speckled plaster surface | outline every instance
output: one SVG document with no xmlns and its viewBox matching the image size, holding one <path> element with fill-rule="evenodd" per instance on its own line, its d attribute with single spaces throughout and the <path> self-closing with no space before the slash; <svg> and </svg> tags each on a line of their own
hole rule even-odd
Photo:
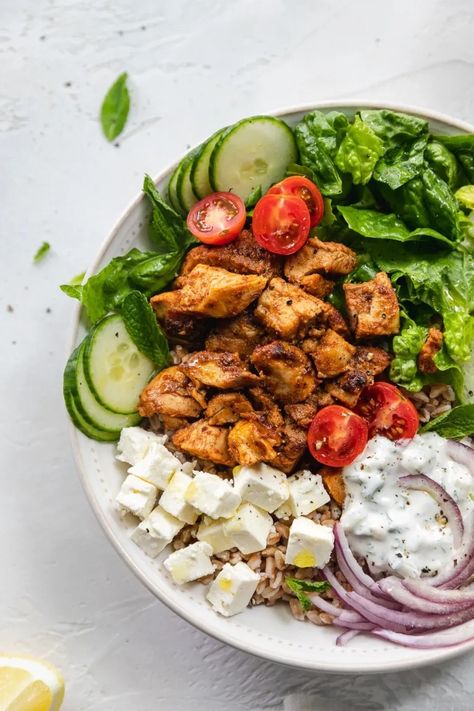
<svg viewBox="0 0 474 711">
<path fill-rule="evenodd" d="M 198 711 L 391 709 L 399 711 L 468 711 L 474 707 L 473 654 L 442 665 L 397 675 L 344 677 L 297 672 L 260 661 L 206 637 L 168 611 L 136 579 L 112 549 L 92 515 L 75 473 L 61 398 L 61 374 L 73 307 L 56 286 L 86 268 L 121 211 L 138 191 L 144 171 L 157 173 L 187 147 L 243 115 L 325 99 L 368 98 L 424 105 L 474 122 L 474 20 L 472 0 L 365 1 L 341 0 L 171 0 L 95 0 L 0 0 L 0 258 L 1 406 L 0 648 L 46 656 L 63 668 L 67 681 L 66 711 L 143 711 L 148 708 Z M 133 107 L 127 129 L 115 148 L 102 138 L 96 119 L 102 96 L 113 79 L 123 70 L 129 71 Z M 32 255 L 43 239 L 51 242 L 52 251 L 40 265 L 32 265 Z"/>
</svg>

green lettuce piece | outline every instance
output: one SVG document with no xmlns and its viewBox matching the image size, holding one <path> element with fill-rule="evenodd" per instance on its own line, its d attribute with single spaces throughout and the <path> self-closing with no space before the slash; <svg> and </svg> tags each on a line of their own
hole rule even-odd
<svg viewBox="0 0 474 711">
<path fill-rule="evenodd" d="M 474 183 L 474 134 L 468 134 L 466 135 L 444 136 L 436 136 L 437 140 L 441 143 L 453 153 L 461 165 L 466 175 L 469 182 Z"/>
<path fill-rule="evenodd" d="M 405 316 L 402 320 L 402 326 L 399 334 L 393 337 L 392 346 L 394 356 L 390 368 L 390 379 L 394 382 L 401 385 L 410 391 L 417 392 L 423 387 L 424 383 L 422 375 L 418 369 L 418 355 L 425 341 L 428 334 L 428 327 L 419 325 L 409 317 Z"/>
<path fill-rule="evenodd" d="M 167 338 L 158 323 L 155 315 L 147 299 L 141 292 L 134 290 L 125 297 L 121 305 L 121 313 L 127 332 L 139 350 L 150 359 L 157 368 L 161 369 L 170 364 L 170 356 Z"/>
<path fill-rule="evenodd" d="M 427 227 L 410 231 L 402 221 L 395 214 L 385 214 L 374 210 L 358 209 L 351 206 L 339 206 L 338 211 L 343 217 L 350 229 L 366 238 L 375 239 L 384 239 L 393 240 L 401 242 L 418 241 L 428 238 L 433 238 L 446 244 L 451 245 L 451 241 L 438 232 Z"/>
<path fill-rule="evenodd" d="M 371 178 L 375 165 L 384 152 L 384 146 L 383 142 L 374 132 L 370 127 L 361 120 L 359 116 L 356 116 L 352 125 L 350 125 L 338 149 L 335 160 L 336 166 L 343 172 L 351 174 L 354 184 L 360 184 L 365 185 Z"/>
<path fill-rule="evenodd" d="M 474 210 L 474 185 L 465 185 L 458 189 L 455 194 L 455 198 L 461 206 L 466 208 L 470 210 Z"/>
<path fill-rule="evenodd" d="M 440 179 L 446 182 L 451 189 L 454 189 L 458 181 L 458 166 L 456 158 L 448 148 L 438 141 L 432 139 L 428 144 L 425 150 L 424 157 L 430 167 Z"/>
<path fill-rule="evenodd" d="M 386 109 L 376 110 L 361 110 L 360 116 L 382 140 L 391 146 L 417 138 L 421 135 L 428 133 L 428 122 L 410 115 L 391 111 Z"/>
<path fill-rule="evenodd" d="M 301 605 L 302 609 L 305 611 L 309 610 L 312 606 L 312 602 L 304 592 L 319 593 L 324 592 L 330 589 L 330 585 L 325 581 L 316 581 L 302 580 L 294 578 L 286 578 L 285 582 L 290 589 L 294 592 Z"/>
<path fill-rule="evenodd" d="M 458 207 L 454 195 L 447 184 L 442 180 L 430 168 L 426 167 L 420 175 L 406 183 L 396 190 L 392 190 L 386 186 L 381 186 L 381 192 L 384 199 L 395 213 L 412 229 L 436 226 L 437 231 L 455 242 L 461 236 L 458 215 Z"/>
<path fill-rule="evenodd" d="M 430 421 L 421 428 L 421 432 L 435 432 L 444 437 L 452 439 L 460 439 L 474 434 L 474 404 L 468 404 L 455 407 Z"/>
<path fill-rule="evenodd" d="M 310 169 L 316 183 L 323 194 L 330 197 L 342 195 L 344 191 L 343 180 L 335 164 L 335 157 L 340 143 L 349 124 L 344 114 L 333 112 L 326 114 L 320 111 L 312 111 L 305 116 L 295 129 L 295 135 L 301 161 L 303 166 Z"/>
</svg>

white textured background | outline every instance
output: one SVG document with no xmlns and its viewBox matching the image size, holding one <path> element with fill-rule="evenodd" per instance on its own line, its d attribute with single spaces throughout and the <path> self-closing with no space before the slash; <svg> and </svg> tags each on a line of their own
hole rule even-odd
<svg viewBox="0 0 474 711">
<path fill-rule="evenodd" d="M 119 214 L 140 188 L 143 172 L 157 173 L 190 145 L 243 116 L 289 105 L 338 98 L 371 98 L 425 105 L 474 122 L 474 25 L 472 0 L 169 0 L 0 0 L 0 330 L 1 335 L 0 430 L 2 460 L 0 496 L 0 647 L 49 657 L 63 669 L 67 680 L 66 711 L 144 711 L 151 708 L 181 711 L 307 710 L 296 694 L 309 696 L 308 710 L 392 709 L 398 711 L 467 711 L 474 707 L 473 656 L 465 656 L 442 666 L 382 677 L 328 677 L 279 668 L 223 646 L 179 620 L 145 590 L 111 548 L 90 511 L 74 470 L 61 394 L 61 378 L 72 307 L 56 286 L 86 268 Z M 115 148 L 102 138 L 96 117 L 104 92 L 123 69 L 129 71 L 132 108 L 126 131 Z M 52 242 L 52 251 L 41 264 L 32 265 L 32 256 L 43 239 Z"/>
</svg>

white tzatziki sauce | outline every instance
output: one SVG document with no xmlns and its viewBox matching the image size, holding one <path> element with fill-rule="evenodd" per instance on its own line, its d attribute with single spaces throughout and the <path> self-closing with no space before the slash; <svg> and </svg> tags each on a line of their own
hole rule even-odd
<svg viewBox="0 0 474 711">
<path fill-rule="evenodd" d="M 426 433 L 409 440 L 394 442 L 379 435 L 369 441 L 365 449 L 343 472 L 346 490 L 346 497 L 341 521 L 352 551 L 366 560 L 372 573 L 394 573 L 402 577 L 430 576 L 453 568 L 455 556 L 451 529 L 439 506 L 429 493 L 405 489 L 398 481 L 402 475 L 423 474 L 433 479 L 449 493 L 459 506 L 465 522 L 471 519 L 474 508 L 474 490 L 473 479 L 467 467 L 454 461 L 447 452 L 447 440 L 434 433 Z"/>
</svg>

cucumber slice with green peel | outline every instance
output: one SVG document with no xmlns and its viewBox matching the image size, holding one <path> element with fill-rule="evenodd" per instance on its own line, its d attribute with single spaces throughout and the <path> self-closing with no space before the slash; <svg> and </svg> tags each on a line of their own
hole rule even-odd
<svg viewBox="0 0 474 711">
<path fill-rule="evenodd" d="M 110 315 L 101 320 L 92 330 L 86 342 L 83 357 L 84 373 L 89 387 L 94 397 L 101 405 L 117 414 L 136 414 L 139 396 L 155 369 L 152 362 L 139 351 L 127 332 L 123 320 L 120 315 Z"/>
<path fill-rule="evenodd" d="M 191 169 L 190 178 L 193 190 L 198 199 L 202 199 L 213 192 L 209 179 L 209 170 L 210 158 L 214 148 L 219 139 L 229 128 L 225 128 L 218 131 L 211 136 L 201 147 L 195 158 Z"/>
<path fill-rule="evenodd" d="M 263 195 L 270 186 L 284 177 L 287 164 L 297 162 L 298 153 L 295 139 L 292 130 L 282 119 L 266 116 L 258 116 L 240 121 L 221 136 L 214 147 L 210 159 L 209 178 L 213 191 L 227 191 L 235 193 L 245 201 L 253 191 L 260 186 Z"/>
<path fill-rule="evenodd" d="M 195 150 L 186 156 L 181 163 L 182 166 L 177 178 L 176 189 L 177 200 L 180 205 L 182 210 L 187 213 L 198 199 L 198 198 L 194 192 L 191 182 L 191 171 L 196 154 Z"/>
<path fill-rule="evenodd" d="M 128 415 L 116 413 L 104 407 L 97 401 L 89 387 L 84 373 L 83 358 L 85 347 L 84 343 L 77 358 L 76 373 L 76 400 L 77 404 L 82 411 L 84 418 L 97 428 L 111 432 L 118 432 L 125 427 L 134 426 L 142 419 L 137 412 Z"/>
<path fill-rule="evenodd" d="M 178 201 L 176 191 L 177 181 L 180 169 L 182 164 L 180 163 L 175 169 L 172 174 L 168 184 L 167 190 L 168 200 L 171 205 L 177 212 L 181 212 L 181 207 Z"/>
</svg>

